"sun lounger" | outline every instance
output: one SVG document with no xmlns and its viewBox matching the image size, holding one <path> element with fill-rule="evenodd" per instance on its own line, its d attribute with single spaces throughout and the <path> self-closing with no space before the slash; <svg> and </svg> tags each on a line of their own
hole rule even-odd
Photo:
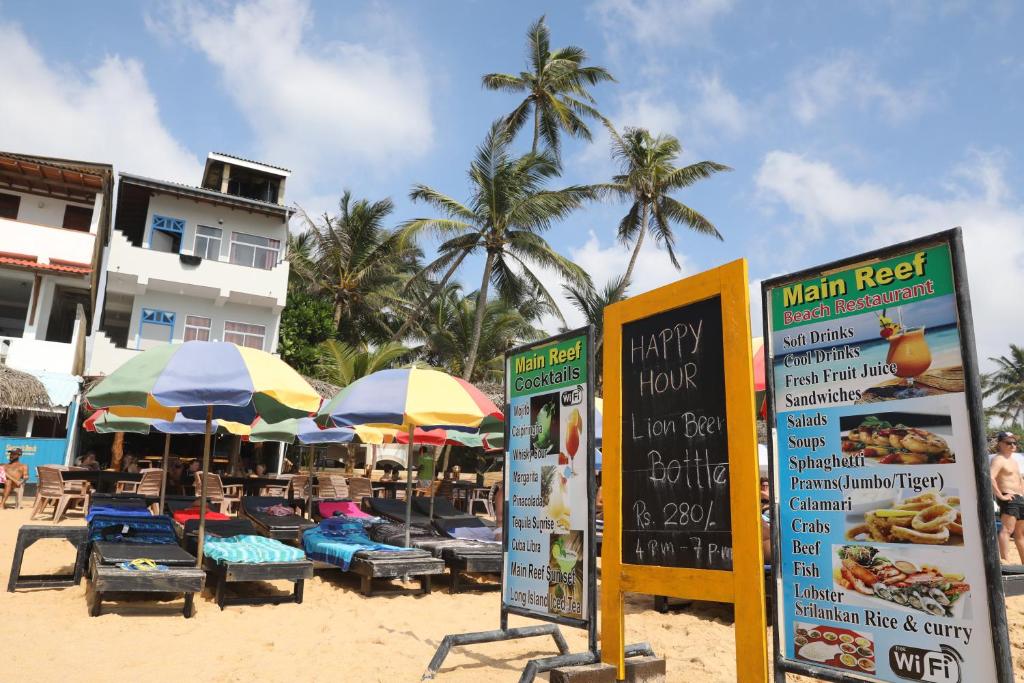
<svg viewBox="0 0 1024 683">
<path fill-rule="evenodd" d="M 302 534 L 307 529 L 315 527 L 316 523 L 292 512 L 286 515 L 275 515 L 268 513 L 265 509 L 280 506 L 290 508 L 288 500 L 282 497 L 242 497 L 241 514 L 252 522 L 260 534 L 274 539 L 293 542 L 298 545 L 302 545 Z"/>
<path fill-rule="evenodd" d="M 373 593 L 373 580 L 403 577 L 419 577 L 422 594 L 431 591 L 431 577 L 444 572 L 445 563 L 424 550 L 404 548 L 372 541 L 366 534 L 360 519 L 338 516 L 323 520 L 316 528 L 305 531 L 303 538 L 303 544 L 308 557 L 323 565 L 333 566 L 360 576 L 362 594 L 370 597 Z"/>
<path fill-rule="evenodd" d="M 347 499 L 325 499 L 314 502 L 314 519 L 318 522 L 326 518 L 330 518 L 337 515 L 343 515 L 356 518 L 371 518 L 373 516 L 363 511 L 360 507 L 358 503 Z"/>
<path fill-rule="evenodd" d="M 208 520 L 205 527 L 207 537 L 204 546 L 204 567 L 217 582 L 215 600 L 222 610 L 228 605 L 279 604 L 285 602 L 302 603 L 304 580 L 313 578 L 313 563 L 306 559 L 304 551 L 259 534 L 252 523 L 245 519 L 229 519 L 224 521 Z M 226 584 L 233 582 L 290 580 L 295 584 L 291 595 L 255 595 L 231 597 L 226 595 Z M 184 523 L 183 545 L 190 552 L 196 552 L 199 520 L 190 520 Z"/>
<path fill-rule="evenodd" d="M 97 513 L 89 524 L 89 539 L 92 544 L 89 578 L 94 595 L 90 611 L 91 616 L 99 616 L 104 595 L 110 592 L 156 592 L 184 594 L 183 614 L 187 618 L 192 616 L 194 609 L 194 593 L 202 591 L 205 581 L 205 571 L 195 568 L 196 558 L 178 546 L 171 519 L 165 516 L 144 517 L 116 514 L 102 515 Z M 149 559 L 166 568 L 162 570 L 141 571 L 121 566 L 139 559 Z"/>
<path fill-rule="evenodd" d="M 363 502 L 368 508 L 369 512 L 377 516 L 401 523 L 405 523 L 407 519 L 406 501 L 402 500 L 379 498 L 366 498 Z M 408 519 L 412 526 L 429 529 L 431 521 L 428 516 L 419 512 L 414 505 Z"/>
<path fill-rule="evenodd" d="M 502 568 L 502 545 L 493 541 L 493 530 L 476 517 L 468 518 L 464 516 L 453 520 L 435 520 L 433 528 L 410 527 L 410 546 L 427 551 L 444 561 L 450 575 L 450 591 L 455 594 L 467 586 L 463 580 L 466 574 L 481 574 L 500 575 Z M 370 534 L 376 541 L 400 545 L 404 543 L 405 524 L 383 524 L 371 527 Z M 480 539 L 455 538 L 445 532 L 468 527 L 447 525 L 461 525 L 472 524 L 474 519 L 479 525 L 472 530 L 483 532 Z M 475 588 L 492 589 L 500 588 L 500 583 L 487 584 L 472 584 Z"/>
</svg>

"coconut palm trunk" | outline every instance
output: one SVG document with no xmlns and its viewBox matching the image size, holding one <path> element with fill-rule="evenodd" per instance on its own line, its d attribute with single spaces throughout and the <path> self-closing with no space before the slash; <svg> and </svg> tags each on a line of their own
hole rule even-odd
<svg viewBox="0 0 1024 683">
<path fill-rule="evenodd" d="M 636 243 L 627 268 L 624 279 L 627 283 L 631 281 L 631 277 L 642 245 L 646 234 L 648 222 L 648 207 L 645 203 L 643 210 L 641 224 Z"/>
<path fill-rule="evenodd" d="M 470 380 L 476 361 L 482 329 L 487 299 L 487 293 L 495 254 L 488 248 L 480 289 L 478 293 L 474 324 L 473 335 L 468 357 L 462 379 Z"/>
</svg>

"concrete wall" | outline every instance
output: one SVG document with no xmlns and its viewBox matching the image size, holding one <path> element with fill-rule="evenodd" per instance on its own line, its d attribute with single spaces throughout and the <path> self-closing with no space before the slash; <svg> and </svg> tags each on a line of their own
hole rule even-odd
<svg viewBox="0 0 1024 683">
<path fill-rule="evenodd" d="M 95 205 L 88 203 L 74 202 L 52 197 L 29 194 L 6 188 L 1 188 L 0 193 L 21 196 L 17 221 L 58 228 L 62 228 L 66 204 L 70 204 L 86 208 L 93 209 Z M 95 233 L 98 217 L 94 210 L 92 232 Z"/>
<path fill-rule="evenodd" d="M 90 233 L 45 226 L 0 218 L 0 251 L 9 253 L 33 256 L 41 263 L 49 263 L 51 258 L 85 264 L 92 264 L 94 253 L 95 236 Z"/>
<path fill-rule="evenodd" d="M 154 214 L 186 220 L 181 253 L 193 254 L 197 225 L 219 228 L 223 231 L 220 257 L 222 261 L 229 261 L 230 236 L 233 231 L 279 240 L 281 244 L 281 253 L 279 258 L 283 259 L 287 236 L 287 223 L 280 218 L 260 214 L 167 195 L 155 194 L 150 198 L 149 209 L 146 221 L 144 244 L 149 245 L 152 239 L 152 222 Z"/>
<path fill-rule="evenodd" d="M 265 351 L 272 352 L 276 350 L 278 327 L 280 315 L 270 308 L 253 307 L 229 302 L 219 305 L 210 300 L 154 291 L 149 291 L 135 298 L 129 330 L 129 348 L 137 348 L 139 344 L 139 323 L 142 307 L 176 313 L 172 337 L 173 342 L 183 342 L 186 315 L 195 315 L 211 318 L 211 341 L 222 341 L 225 321 L 262 325 L 266 327 Z"/>
</svg>

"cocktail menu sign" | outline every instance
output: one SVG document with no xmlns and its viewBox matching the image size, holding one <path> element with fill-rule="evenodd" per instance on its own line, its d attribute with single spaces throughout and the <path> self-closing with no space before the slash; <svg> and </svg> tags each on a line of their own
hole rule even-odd
<svg viewBox="0 0 1024 683">
<path fill-rule="evenodd" d="M 786 671 L 808 673 L 832 680 L 959 682 L 1012 680 L 984 447 L 983 424 L 959 230 L 955 230 L 763 283 L 774 493 L 776 624 L 776 676 Z"/>
</svg>

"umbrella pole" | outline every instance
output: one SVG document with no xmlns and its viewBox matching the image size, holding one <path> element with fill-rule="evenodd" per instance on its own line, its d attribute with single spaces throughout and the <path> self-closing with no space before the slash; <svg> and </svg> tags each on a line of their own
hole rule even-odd
<svg viewBox="0 0 1024 683">
<path fill-rule="evenodd" d="M 407 496 L 406 509 L 405 547 L 410 547 L 410 529 L 412 501 L 412 462 L 414 445 L 413 443 L 415 426 L 410 425 L 408 433 L 407 472 L 407 481 L 406 498 Z"/>
<path fill-rule="evenodd" d="M 312 514 L 313 489 L 314 483 L 314 463 L 316 456 L 315 446 L 310 446 L 309 451 L 308 483 L 307 486 L 306 509 L 305 511 L 307 519 L 312 519 Z"/>
<path fill-rule="evenodd" d="M 160 490 L 159 514 L 164 514 L 166 487 L 168 472 L 168 467 L 170 444 L 170 432 L 165 435 L 165 444 L 162 461 L 163 473 Z"/>
<path fill-rule="evenodd" d="M 209 405 L 207 411 L 204 438 L 203 463 L 202 470 L 200 500 L 200 514 L 198 531 L 196 568 L 202 568 L 204 551 L 205 529 L 207 506 L 207 483 L 209 476 L 211 428 L 213 406 Z"/>
</svg>

